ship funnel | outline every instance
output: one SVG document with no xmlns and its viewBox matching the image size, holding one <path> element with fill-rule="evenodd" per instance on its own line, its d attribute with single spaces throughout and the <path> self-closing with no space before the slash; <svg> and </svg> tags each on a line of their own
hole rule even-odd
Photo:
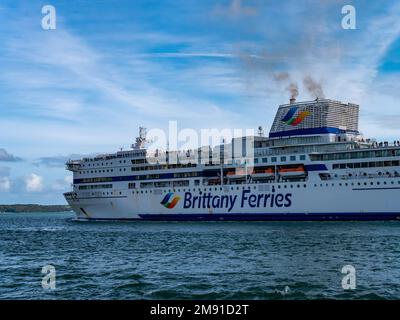
<svg viewBox="0 0 400 320">
<path fill-rule="evenodd" d="M 290 98 L 290 104 L 294 104 L 296 101 L 296 99 L 294 98 Z"/>
</svg>

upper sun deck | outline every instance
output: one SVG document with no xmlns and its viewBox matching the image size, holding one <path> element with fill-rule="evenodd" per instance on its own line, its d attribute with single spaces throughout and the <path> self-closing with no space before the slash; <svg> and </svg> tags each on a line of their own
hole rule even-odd
<svg viewBox="0 0 400 320">
<path fill-rule="evenodd" d="M 96 155 L 96 156 L 91 158 L 87 157 L 82 159 L 83 162 L 100 161 L 111 160 L 115 159 L 128 158 L 134 158 L 145 157 L 146 155 L 146 151 L 145 149 L 141 149 L 139 150 L 138 150 L 119 151 L 115 153 L 103 154 Z"/>
</svg>

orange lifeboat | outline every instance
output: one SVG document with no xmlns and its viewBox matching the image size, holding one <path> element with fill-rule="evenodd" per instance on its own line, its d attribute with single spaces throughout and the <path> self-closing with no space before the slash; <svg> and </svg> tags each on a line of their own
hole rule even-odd
<svg viewBox="0 0 400 320">
<path fill-rule="evenodd" d="M 255 169 L 251 176 L 254 179 L 271 179 L 275 177 L 275 172 L 273 168 L 268 168 L 264 169 Z"/>
<path fill-rule="evenodd" d="M 304 166 L 300 165 L 299 166 L 293 167 L 281 167 L 278 171 L 280 176 L 283 177 L 287 178 L 302 177 L 306 175 L 306 170 L 305 172 Z"/>
</svg>

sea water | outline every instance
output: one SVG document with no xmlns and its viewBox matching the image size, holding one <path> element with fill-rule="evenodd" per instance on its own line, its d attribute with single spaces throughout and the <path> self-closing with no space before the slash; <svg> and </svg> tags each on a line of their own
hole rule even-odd
<svg viewBox="0 0 400 320">
<path fill-rule="evenodd" d="M 321 299 L 400 299 L 400 222 L 169 222 L 73 222 L 73 213 L 38 213 L 0 214 L 0 299 Z M 346 270 L 353 270 L 352 286 L 342 285 L 348 281 Z M 48 286 L 48 270 L 53 270 L 54 286 Z"/>
</svg>

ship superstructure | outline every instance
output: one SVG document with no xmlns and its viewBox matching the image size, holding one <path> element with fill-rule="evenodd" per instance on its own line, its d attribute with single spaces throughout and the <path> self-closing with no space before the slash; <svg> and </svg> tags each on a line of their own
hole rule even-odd
<svg viewBox="0 0 400 320">
<path fill-rule="evenodd" d="M 400 196 L 400 146 L 398 141 L 377 143 L 374 139 L 365 139 L 361 134 L 358 127 L 359 105 L 327 99 L 319 99 L 297 103 L 293 98 L 290 103 L 279 106 L 268 137 L 263 136 L 261 132 L 256 136 L 237 138 L 214 148 L 204 147 L 195 150 L 150 152 L 145 148 L 146 136 L 145 128 L 141 128 L 139 136 L 130 150 L 67 162 L 67 169 L 73 172 L 73 190 L 64 194 L 66 199 L 76 213 L 78 219 L 114 220 L 120 219 L 167 220 L 383 220 L 400 219 L 400 209 L 396 199 Z"/>
</svg>

